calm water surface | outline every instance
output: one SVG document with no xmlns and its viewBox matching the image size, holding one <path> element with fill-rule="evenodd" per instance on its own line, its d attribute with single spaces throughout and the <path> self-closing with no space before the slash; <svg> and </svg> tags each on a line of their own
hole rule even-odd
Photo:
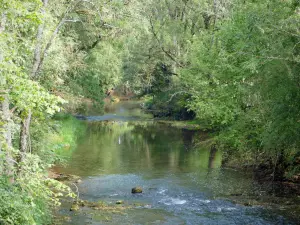
<svg viewBox="0 0 300 225">
<path fill-rule="evenodd" d="M 132 209 L 127 210 L 121 214 L 115 214 L 107 216 L 99 215 L 95 212 L 84 211 L 75 213 L 69 211 L 68 207 L 62 209 L 61 213 L 70 217 L 66 224 L 164 224 L 172 225 L 181 224 L 195 225 L 200 224 L 295 224 L 283 216 L 280 211 L 258 206 L 245 206 L 241 204 L 236 204 L 228 199 L 232 196 L 241 196 L 254 194 L 258 196 L 264 192 L 253 180 L 250 174 L 230 169 L 221 169 L 221 153 L 207 148 L 205 142 L 208 138 L 208 134 L 182 129 L 178 129 L 153 121 L 150 116 L 142 113 L 136 102 L 123 102 L 108 108 L 105 115 L 86 117 L 87 131 L 85 137 L 80 140 L 68 166 L 59 170 L 63 172 L 82 176 L 82 182 L 78 186 L 81 198 L 92 201 L 103 201 L 109 204 L 113 204 L 118 200 L 123 200 L 126 205 L 137 205 Z M 143 194 L 131 195 L 131 188 L 137 186 L 143 187 Z"/>
</svg>

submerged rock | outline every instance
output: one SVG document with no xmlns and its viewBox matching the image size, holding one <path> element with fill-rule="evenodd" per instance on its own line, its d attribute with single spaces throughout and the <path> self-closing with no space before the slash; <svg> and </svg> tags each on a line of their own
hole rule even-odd
<svg viewBox="0 0 300 225">
<path fill-rule="evenodd" d="M 132 188 L 132 189 L 131 193 L 135 194 L 136 193 L 142 193 L 143 191 L 142 187 L 136 187 Z"/>
<path fill-rule="evenodd" d="M 123 200 L 119 200 L 115 203 L 118 204 L 124 204 L 124 201 Z"/>
</svg>

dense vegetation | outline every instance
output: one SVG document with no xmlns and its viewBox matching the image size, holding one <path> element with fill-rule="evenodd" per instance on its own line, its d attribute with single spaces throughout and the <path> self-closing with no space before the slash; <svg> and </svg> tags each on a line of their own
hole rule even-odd
<svg viewBox="0 0 300 225">
<path fill-rule="evenodd" d="M 148 96 L 147 106 L 158 116 L 169 116 L 178 119 L 190 118 L 216 132 L 215 144 L 224 151 L 227 160 L 252 165 L 264 165 L 272 169 L 271 178 L 291 178 L 300 173 L 300 36 L 299 26 L 300 18 L 300 0 L 250 0 L 150 0 L 145 2 L 134 0 L 23 0 L 0 0 L 0 88 L 1 112 L 0 131 L 0 224 L 50 224 L 49 210 L 58 203 L 58 198 L 62 192 L 70 193 L 70 189 L 44 175 L 46 170 L 59 159 L 59 144 L 74 143 L 73 128 L 61 133 L 62 124 L 76 124 L 76 122 L 52 116 L 63 109 L 73 112 L 81 108 L 80 104 L 88 100 L 100 105 L 106 90 L 117 86 L 125 93 L 132 92 L 141 96 Z M 68 133 L 67 139 L 58 137 Z M 82 129 L 78 123 L 78 132 Z"/>
</svg>

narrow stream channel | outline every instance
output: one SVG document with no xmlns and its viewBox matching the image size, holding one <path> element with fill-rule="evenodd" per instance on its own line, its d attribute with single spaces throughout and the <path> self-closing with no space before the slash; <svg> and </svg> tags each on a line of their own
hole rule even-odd
<svg viewBox="0 0 300 225">
<path fill-rule="evenodd" d="M 81 198 L 91 201 L 101 201 L 112 204 L 121 199 L 127 205 L 134 205 L 133 209 L 128 209 L 121 214 L 117 213 L 105 216 L 90 211 L 72 212 L 66 207 L 61 209 L 60 213 L 69 216 L 69 221 L 64 224 L 166 224 L 170 225 L 185 224 L 191 225 L 202 224 L 295 224 L 276 211 L 259 206 L 248 206 L 234 203 L 226 198 L 229 196 L 256 193 L 261 191 L 250 174 L 230 169 L 221 168 L 221 153 L 198 144 L 208 138 L 205 133 L 176 128 L 153 121 L 149 115 L 142 113 L 137 102 L 122 102 L 109 109 L 104 116 L 94 116 L 88 117 L 86 122 L 88 127 L 85 137 L 79 141 L 78 146 L 66 168 L 60 168 L 61 173 L 74 174 L 82 177 L 82 181 L 78 186 Z M 131 194 L 131 187 L 140 186 L 144 189 L 142 194 Z"/>
</svg>

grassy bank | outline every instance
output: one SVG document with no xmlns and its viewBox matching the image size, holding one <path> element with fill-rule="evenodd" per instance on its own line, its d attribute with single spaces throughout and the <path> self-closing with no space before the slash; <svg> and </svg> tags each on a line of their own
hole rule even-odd
<svg viewBox="0 0 300 225">
<path fill-rule="evenodd" d="M 51 134 L 48 139 L 48 148 L 52 150 L 55 154 L 55 155 L 61 159 L 66 159 L 71 156 L 72 152 L 73 152 L 77 145 L 77 140 L 82 137 L 85 131 L 86 127 L 84 123 L 75 118 L 70 115 L 66 114 L 57 114 L 54 119 L 58 125 L 58 129 L 57 132 Z"/>
</svg>

